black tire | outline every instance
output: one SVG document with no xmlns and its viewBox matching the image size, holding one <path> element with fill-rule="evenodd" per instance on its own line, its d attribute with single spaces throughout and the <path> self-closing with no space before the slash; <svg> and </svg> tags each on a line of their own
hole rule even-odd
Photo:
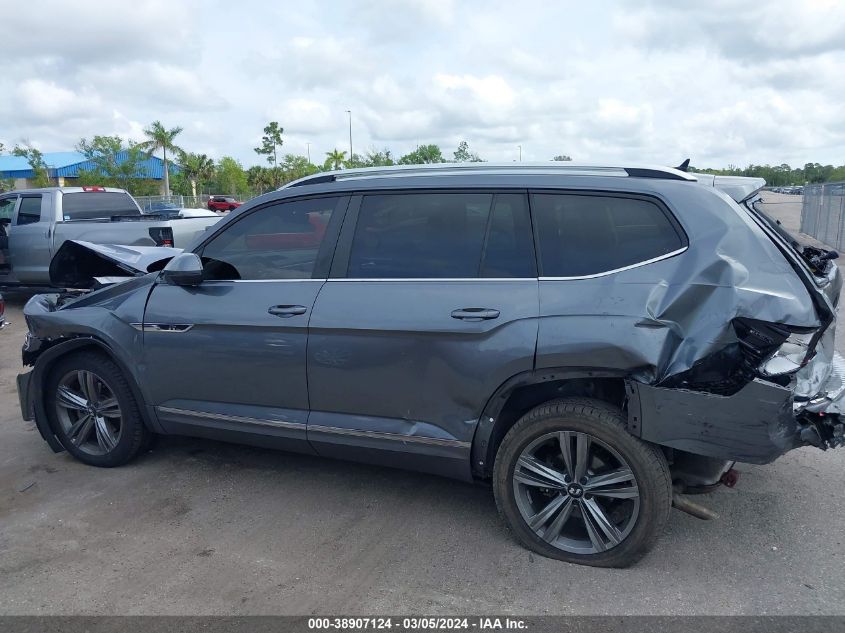
<svg viewBox="0 0 845 633">
<path fill-rule="evenodd" d="M 145 426 L 135 397 L 124 374 L 118 366 L 103 353 L 87 350 L 71 354 L 58 360 L 45 381 L 45 406 L 50 424 L 61 444 L 68 452 L 80 461 L 89 465 L 100 467 L 115 467 L 125 464 L 134 458 L 150 440 L 151 433 Z M 109 390 L 119 407 L 120 423 L 115 445 L 101 454 L 92 454 L 74 443 L 70 438 L 64 424 L 60 420 L 60 409 L 57 405 L 59 385 L 66 376 L 79 371 L 92 373 Z"/>
<path fill-rule="evenodd" d="M 625 429 L 623 411 L 604 402 L 582 398 L 572 398 L 547 402 L 528 412 L 508 431 L 499 447 L 494 466 L 494 494 L 498 509 L 513 534 L 521 544 L 540 555 L 573 563 L 601 567 L 626 567 L 636 562 L 651 549 L 662 532 L 671 509 L 672 489 L 669 467 L 661 450 L 630 435 Z M 537 505 L 528 508 L 543 507 L 549 499 L 556 501 L 563 498 L 575 508 L 561 524 L 566 529 L 575 530 L 589 522 L 584 516 L 590 509 L 583 504 L 595 506 L 593 493 L 575 485 L 572 492 L 562 483 L 559 490 L 536 488 L 537 484 L 524 485 L 514 480 L 514 473 L 521 455 L 538 444 L 551 454 L 554 438 L 567 437 L 560 440 L 560 446 L 577 446 L 578 438 L 585 435 L 591 438 L 587 445 L 605 453 L 609 463 L 613 459 L 611 449 L 633 475 L 629 490 L 636 490 L 636 500 L 602 499 L 602 503 L 608 502 L 622 506 L 621 512 L 637 503 L 636 511 L 629 512 L 626 532 L 619 542 L 602 551 L 596 547 L 596 553 L 576 553 L 552 544 L 530 527 L 523 515 L 527 504 L 536 500 Z M 544 523 L 534 528 L 542 531 L 551 529 Z M 596 458 L 587 453 L 586 463 Z M 585 533 L 592 540 L 588 527 L 584 525 Z M 556 536 L 549 536 L 557 543 L 562 543 Z M 555 523 L 553 514 L 549 516 L 549 523 Z M 520 473 L 527 472 L 521 462 Z M 562 534 L 559 526 L 553 534 Z M 597 523 L 591 522 L 595 534 Z M 531 519 L 540 516 L 539 510 Z M 565 471 L 571 471 L 567 462 Z M 573 492 L 582 496 L 573 498 Z"/>
</svg>

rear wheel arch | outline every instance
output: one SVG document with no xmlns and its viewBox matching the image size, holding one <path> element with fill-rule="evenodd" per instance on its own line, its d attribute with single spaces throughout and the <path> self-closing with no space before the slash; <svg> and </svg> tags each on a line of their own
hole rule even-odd
<svg viewBox="0 0 845 633">
<path fill-rule="evenodd" d="M 540 404 L 565 397 L 587 397 L 607 403 L 627 411 L 627 402 L 625 374 L 618 370 L 606 369 L 551 368 L 520 373 L 505 381 L 488 400 L 477 425 L 471 448 L 472 472 L 475 477 L 485 479 L 492 477 L 496 454 L 503 438 L 522 416 Z"/>
</svg>

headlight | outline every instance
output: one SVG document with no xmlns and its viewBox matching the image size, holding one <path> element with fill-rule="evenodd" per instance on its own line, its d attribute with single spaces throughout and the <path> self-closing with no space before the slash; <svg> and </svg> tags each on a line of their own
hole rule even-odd
<svg viewBox="0 0 845 633">
<path fill-rule="evenodd" d="M 760 374 L 767 377 L 787 375 L 799 371 L 808 361 L 809 348 L 815 332 L 801 334 L 791 333 L 786 341 L 760 365 Z"/>
</svg>

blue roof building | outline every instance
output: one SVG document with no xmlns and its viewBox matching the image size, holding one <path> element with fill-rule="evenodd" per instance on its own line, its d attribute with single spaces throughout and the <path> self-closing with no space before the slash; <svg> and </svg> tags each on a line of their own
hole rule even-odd
<svg viewBox="0 0 845 633">
<path fill-rule="evenodd" d="M 78 178 L 80 170 L 96 170 L 95 165 L 79 152 L 51 152 L 43 154 L 43 160 L 47 166 L 49 178 L 60 186 L 73 186 L 73 179 Z M 11 155 L 0 155 L 0 178 L 14 178 L 16 188 L 23 188 L 29 185 L 28 181 L 34 178 L 34 172 L 25 158 Z M 142 160 L 137 178 L 160 180 L 164 178 L 163 160 L 155 156 Z M 176 173 L 180 170 L 177 165 L 168 163 L 170 174 Z M 121 162 L 127 158 L 127 152 L 119 152 L 116 161 Z"/>
</svg>

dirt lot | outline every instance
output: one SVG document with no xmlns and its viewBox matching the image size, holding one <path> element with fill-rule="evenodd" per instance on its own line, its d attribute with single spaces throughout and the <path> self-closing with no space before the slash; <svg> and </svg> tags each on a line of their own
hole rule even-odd
<svg viewBox="0 0 845 633">
<path fill-rule="evenodd" d="M 31 423 L 21 421 L 14 384 L 25 326 L 20 312 L 25 298 L 9 297 L 9 326 L 0 337 L 0 614 L 293 614 L 334 613 L 703 614 L 845 614 L 845 450 L 825 453 L 811 448 L 795 451 L 768 467 L 742 466 L 739 487 L 721 490 L 701 499 L 723 517 L 708 524 L 674 511 L 659 547 L 633 570 L 601 570 L 568 565 L 529 554 L 511 539 L 497 516 L 490 489 L 422 475 L 197 440 L 164 437 L 155 449 L 128 467 L 106 470 L 85 467 L 64 454 L 52 454 Z M 771 208 L 789 224 L 797 225 L 797 197 L 770 195 Z M 840 326 L 840 352 L 845 334 Z"/>
</svg>

